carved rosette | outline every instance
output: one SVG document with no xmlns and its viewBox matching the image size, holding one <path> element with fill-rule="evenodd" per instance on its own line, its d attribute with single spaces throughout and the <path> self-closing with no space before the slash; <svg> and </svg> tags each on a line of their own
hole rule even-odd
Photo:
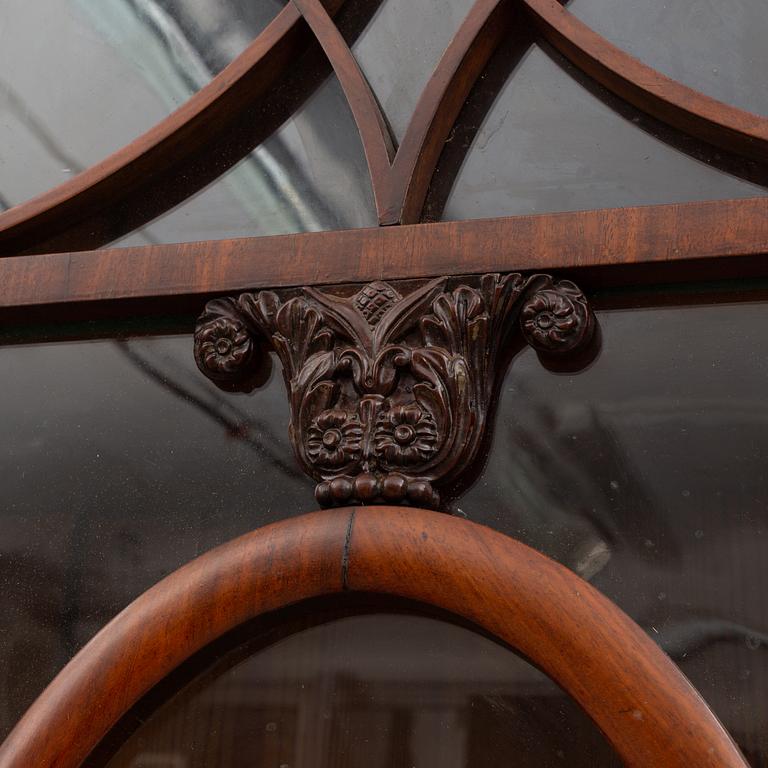
<svg viewBox="0 0 768 768">
<path fill-rule="evenodd" d="M 594 316 L 583 293 L 576 285 L 569 281 L 564 280 L 550 287 L 542 287 L 526 300 L 521 309 L 521 326 L 526 341 L 536 350 L 545 353 L 554 353 L 569 352 L 585 346 L 590 340 L 594 332 Z"/>
<path fill-rule="evenodd" d="M 439 489 L 452 486 L 477 456 L 483 437 L 492 394 L 506 349 L 517 332 L 538 351 L 553 354 L 576 351 L 588 344 L 594 330 L 594 317 L 581 291 L 570 281 L 555 282 L 547 275 L 490 274 L 454 286 L 448 277 L 428 281 L 403 297 L 394 286 L 378 281 L 362 287 L 353 297 L 342 297 L 308 287 L 286 300 L 270 290 L 210 301 L 199 320 L 195 336 L 195 355 L 200 371 L 222 386 L 249 379 L 258 363 L 260 341 L 268 341 L 281 359 L 291 407 L 290 437 L 299 463 L 317 481 L 316 496 L 322 506 L 383 502 L 438 507 Z"/>
</svg>

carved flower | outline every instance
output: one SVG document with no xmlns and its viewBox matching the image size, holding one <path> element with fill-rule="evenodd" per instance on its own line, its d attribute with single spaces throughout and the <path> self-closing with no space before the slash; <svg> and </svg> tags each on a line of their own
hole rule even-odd
<svg viewBox="0 0 768 768">
<path fill-rule="evenodd" d="M 308 457 L 316 466 L 328 468 L 337 468 L 354 461 L 360 457 L 363 432 L 358 416 L 339 409 L 331 409 L 320 414 L 308 429 L 306 447 Z"/>
<path fill-rule="evenodd" d="M 546 352 L 567 351 L 588 340 L 591 329 L 591 317 L 582 294 L 574 285 L 571 291 L 570 285 L 563 280 L 559 285 L 549 289 L 538 290 L 522 307 L 520 320 L 526 340 L 536 349 Z"/>
<path fill-rule="evenodd" d="M 403 466 L 417 464 L 431 457 L 437 449 L 438 435 L 433 416 L 414 403 L 404 406 L 396 406 L 385 412 L 380 413 L 378 418 L 375 439 L 376 452 L 390 465 Z"/>
<path fill-rule="evenodd" d="M 227 318 L 219 318 L 200 328 L 196 334 L 196 353 L 200 367 L 213 376 L 222 376 L 239 371 L 249 363 L 253 349 L 253 343 L 250 335 L 241 321 Z"/>
</svg>

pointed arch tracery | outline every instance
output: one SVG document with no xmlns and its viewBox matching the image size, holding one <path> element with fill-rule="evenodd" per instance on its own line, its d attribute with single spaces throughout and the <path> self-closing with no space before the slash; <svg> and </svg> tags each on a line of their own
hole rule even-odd
<svg viewBox="0 0 768 768">
<path fill-rule="evenodd" d="M 529 24 L 570 62 L 621 99 L 679 131 L 740 156 L 760 162 L 768 162 L 768 118 L 724 104 L 663 75 L 613 45 L 576 18 L 557 0 L 476 0 L 439 61 L 421 95 L 399 147 L 395 143 L 385 115 L 334 18 L 345 0 L 291 0 L 264 32 L 232 64 L 176 112 L 120 151 L 61 185 L 0 215 L 0 255 L 97 248 L 162 212 L 140 206 L 148 191 L 162 186 L 221 140 L 241 121 L 253 120 L 253 105 L 269 102 L 271 90 L 316 39 L 342 85 L 362 141 L 380 225 L 418 223 L 436 164 L 461 107 L 498 44 L 514 25 Z M 249 132 L 247 151 L 267 137 L 274 125 Z M 203 176 L 184 189 L 186 196 L 211 179 Z M 166 194 L 165 209 L 180 201 Z"/>
</svg>

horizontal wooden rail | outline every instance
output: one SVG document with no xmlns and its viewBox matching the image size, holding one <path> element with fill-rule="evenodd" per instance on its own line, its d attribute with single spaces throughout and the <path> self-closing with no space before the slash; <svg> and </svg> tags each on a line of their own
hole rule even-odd
<svg viewBox="0 0 768 768">
<path fill-rule="evenodd" d="M 247 620 L 312 597 L 348 591 L 371 592 L 411 599 L 467 619 L 524 654 L 566 690 L 596 722 L 628 768 L 747 768 L 739 750 L 689 682 L 652 640 L 611 602 L 569 570 L 520 543 L 490 529 L 439 513 L 407 508 L 371 507 L 317 513 L 271 525 L 216 549 L 190 563 L 149 590 L 95 636 L 67 666 L 25 715 L 0 749 L 0 768 L 77 768 L 124 714 L 148 691 L 193 654 Z"/>
<path fill-rule="evenodd" d="M 174 297 L 193 297 L 247 289 L 369 281 L 376 279 L 420 278 L 446 274 L 509 271 L 552 270 L 579 273 L 583 287 L 658 281 L 673 276 L 687 280 L 746 275 L 741 257 L 750 258 L 750 274 L 768 275 L 768 198 L 617 209 L 320 233 L 30 256 L 0 260 L 0 308 L 10 309 L 42 305 L 162 297 L 169 312 L 174 307 Z"/>
</svg>

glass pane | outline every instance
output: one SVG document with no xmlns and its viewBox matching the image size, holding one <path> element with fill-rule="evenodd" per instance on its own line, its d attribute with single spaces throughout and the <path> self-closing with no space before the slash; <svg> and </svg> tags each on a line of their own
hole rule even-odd
<svg viewBox="0 0 768 768">
<path fill-rule="evenodd" d="M 384 0 L 374 17 L 352 47 L 354 53 L 382 107 L 398 140 L 403 136 L 419 98 L 440 58 L 472 6 L 474 0 Z"/>
<path fill-rule="evenodd" d="M 639 622 L 682 668 L 756 765 L 768 765 L 768 578 L 768 363 L 767 304 L 761 302 L 598 312 L 603 343 L 600 355 L 588 369 L 578 374 L 557 374 L 544 369 L 531 349 L 523 352 L 513 362 L 504 383 L 492 449 L 483 477 L 456 503 L 462 514 L 523 540 L 580 573 Z M 617 297 L 625 306 L 632 297 Z"/>
<path fill-rule="evenodd" d="M 692 0 L 682 3 L 659 0 L 641 0 L 630 3 L 618 3 L 611 0 L 572 0 L 568 6 L 570 11 L 611 42 L 654 68 L 686 85 L 731 105 L 768 116 L 768 91 L 765 87 L 764 73 L 768 70 L 768 12 L 764 0 Z"/>
<path fill-rule="evenodd" d="M 279 11 L 285 0 L 71 0 L 4 0 L 0 7 L 0 168 L 2 172 L 0 200 L 5 208 L 19 203 L 64 181 L 130 142 L 176 109 L 242 51 Z"/>
<path fill-rule="evenodd" d="M 652 135 L 638 112 L 621 113 L 622 105 L 609 106 L 586 88 L 590 84 L 573 78 L 544 48 L 535 45 L 521 56 L 472 140 L 445 203 L 443 219 L 461 219 L 715 199 L 747 197 L 765 194 L 764 188 L 725 173 L 670 146 Z M 515 55 L 508 48 L 499 57 Z"/>
<path fill-rule="evenodd" d="M 377 223 L 370 180 L 360 138 L 346 100 L 337 79 L 332 75 L 281 128 L 240 162 L 202 191 L 131 235 L 114 243 L 120 246 L 271 235 L 298 232 L 373 226 Z"/>
<path fill-rule="evenodd" d="M 519 768 L 620 766 L 593 723 L 548 678 L 508 650 L 464 628 L 418 616 L 376 614 L 350 617 L 301 631 L 231 666 L 202 675 L 141 725 L 107 764 L 111 768 L 242 768 L 258 766 L 377 768 L 465 768 L 508 764 L 512 753 Z"/>
<path fill-rule="evenodd" d="M 251 396 L 220 392 L 195 370 L 190 335 L 0 347 L 2 449 L 0 456 L 3 502 L 0 506 L 0 609 L 4 618 L 0 639 L 0 740 L 61 667 L 103 625 L 142 592 L 176 568 L 214 546 L 263 524 L 314 509 L 313 483 L 297 469 L 287 438 L 288 410 L 280 368 L 276 365 L 264 387 Z"/>
</svg>

